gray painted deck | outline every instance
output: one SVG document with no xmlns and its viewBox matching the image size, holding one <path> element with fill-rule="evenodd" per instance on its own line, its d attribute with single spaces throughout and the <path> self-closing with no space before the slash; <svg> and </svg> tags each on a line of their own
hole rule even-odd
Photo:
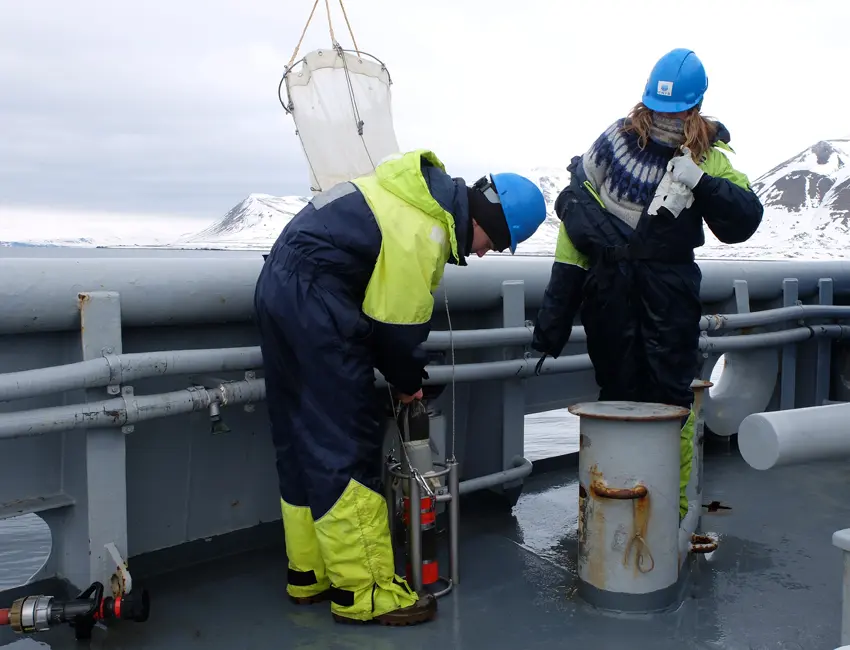
<svg viewBox="0 0 850 650">
<path fill-rule="evenodd" d="M 645 618 L 614 617 L 590 610 L 574 597 L 577 508 L 575 469 L 532 475 L 513 513 L 491 509 L 479 499 L 462 500 L 461 585 L 441 602 L 437 621 L 419 627 L 394 629 L 334 625 L 326 603 L 305 608 L 290 604 L 285 597 L 285 559 L 280 535 L 273 547 L 146 580 L 152 596 L 152 616 L 146 624 L 124 623 L 107 631 L 96 629 L 90 648 L 184 650 L 191 648 L 242 650 L 275 648 L 301 650 L 372 648 L 376 650 L 441 648 L 536 649 L 565 648 L 683 650 L 753 650 L 758 649 L 831 650 L 839 645 L 841 578 L 841 554 L 831 543 L 832 533 L 850 523 L 850 493 L 846 463 L 823 463 L 759 472 L 748 467 L 733 450 L 731 454 L 716 453 L 706 456 L 705 503 L 717 499 L 732 508 L 721 514 L 703 516 L 703 529 L 721 533 L 721 546 L 712 556 L 700 559 L 683 605 L 676 612 Z M 0 645 L 14 650 L 90 647 L 74 641 L 71 628 L 64 627 L 24 641 L 5 630 L 0 633 Z"/>
</svg>

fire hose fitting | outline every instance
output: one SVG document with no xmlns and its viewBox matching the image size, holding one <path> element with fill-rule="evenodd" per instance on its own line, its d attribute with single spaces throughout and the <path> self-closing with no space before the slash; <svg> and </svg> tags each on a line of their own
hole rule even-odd
<svg viewBox="0 0 850 650">
<path fill-rule="evenodd" d="M 17 634 L 32 634 L 45 631 L 60 624 L 67 623 L 75 629 L 76 639 L 87 639 L 91 637 L 91 631 L 97 622 L 114 619 L 141 622 L 147 621 L 150 610 L 149 596 L 146 590 L 139 589 L 118 597 L 109 596 L 104 598 L 104 589 L 102 583 L 94 582 L 75 599 L 68 601 L 57 601 L 53 597 L 41 595 L 28 596 L 14 601 L 8 610 L 0 610 L 0 625 L 4 624 L 4 619 Z"/>
</svg>

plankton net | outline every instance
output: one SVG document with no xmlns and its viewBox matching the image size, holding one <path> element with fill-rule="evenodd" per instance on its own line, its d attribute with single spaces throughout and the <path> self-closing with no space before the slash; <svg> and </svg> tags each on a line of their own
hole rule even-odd
<svg viewBox="0 0 850 650">
<path fill-rule="evenodd" d="M 312 10 L 294 52 L 278 86 L 278 97 L 286 113 L 292 116 L 310 171 L 311 190 L 316 194 L 335 185 L 372 172 L 380 161 L 399 150 L 393 125 L 391 101 L 391 77 L 383 61 L 358 49 L 342 0 L 338 0 L 355 50 L 343 49 L 336 40 L 331 20 L 329 0 L 325 0 L 332 48 L 313 50 L 296 62 L 299 49 L 319 2 L 315 0 Z M 287 97 L 285 102 L 281 94 L 285 85 Z"/>
</svg>

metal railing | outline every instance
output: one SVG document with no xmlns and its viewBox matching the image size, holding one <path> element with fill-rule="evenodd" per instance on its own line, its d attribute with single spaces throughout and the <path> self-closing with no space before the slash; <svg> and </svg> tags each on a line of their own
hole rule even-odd
<svg viewBox="0 0 850 650">
<path fill-rule="evenodd" d="M 266 386 L 254 373 L 263 367 L 258 346 L 214 347 L 122 353 L 125 340 L 145 349 L 180 327 L 249 325 L 253 287 L 262 261 L 258 260 L 227 261 L 165 260 L 75 261 L 61 260 L 0 260 L 0 273 L 9 281 L 0 287 L 0 334 L 40 337 L 78 331 L 80 355 L 67 354 L 72 361 L 0 375 L 0 447 L 17 451 L 0 455 L 8 479 L 0 481 L 0 517 L 39 511 L 54 532 L 54 552 L 38 577 L 62 574 L 78 586 L 109 576 L 115 570 L 106 545 L 119 549 L 125 557 L 270 521 L 278 504 L 249 504 L 231 496 L 238 488 L 215 488 L 215 464 L 199 466 L 209 454 L 229 472 L 238 471 L 238 454 L 250 456 L 242 471 L 252 471 L 268 458 L 269 449 L 251 441 L 251 431 L 266 424 L 232 409 L 240 435 L 203 438 L 207 454 L 196 453 L 191 415 L 264 400 Z M 522 419 L 531 406 L 522 380 L 531 378 L 542 391 L 562 377 L 579 374 L 583 394 L 573 384 L 571 396 L 593 393 L 590 359 L 579 351 L 586 339 L 583 328 L 575 326 L 568 348 L 559 359 L 547 358 L 535 379 L 536 358 L 528 350 L 533 330 L 527 319 L 539 304 L 552 259 L 534 258 L 471 264 L 467 271 L 447 270 L 447 284 L 437 293 L 447 292 L 454 309 L 466 316 L 465 329 L 434 331 L 423 347 L 436 354 L 452 348 L 467 355 L 453 367 L 443 361 L 429 365 L 427 385 L 461 384 L 469 392 L 457 402 L 468 410 L 485 397 L 475 392 L 480 382 L 497 381 L 501 389 L 487 393 L 489 420 L 469 426 L 472 438 L 494 431 L 502 435 L 501 444 L 478 437 L 468 443 L 475 456 L 495 456 L 478 464 L 491 468 L 459 482 L 458 494 L 515 484 L 531 472 L 531 463 L 522 457 Z M 781 348 L 780 402 L 773 408 L 792 408 L 800 401 L 795 346 L 808 340 L 817 341 L 817 360 L 809 376 L 819 400 L 829 397 L 830 343 L 850 336 L 850 327 L 836 322 L 805 324 L 814 320 L 850 320 L 850 307 L 832 305 L 833 293 L 850 296 L 850 263 L 794 264 L 703 262 L 703 303 L 737 313 L 703 315 L 699 348 L 708 356 L 770 348 Z M 42 453 L 43 476 L 37 477 L 10 459 Z M 153 420 L 171 424 L 146 428 L 130 441 L 137 443 L 131 452 L 125 435 L 136 425 Z M 41 400 L 54 395 L 65 404 L 15 408 L 14 400 Z M 275 494 L 274 478 L 269 471 L 258 479 L 257 492 Z M 131 383 L 156 382 L 158 392 L 138 396 Z M 134 490 L 160 489 L 148 474 L 155 470 L 162 492 L 142 499 Z M 235 380 L 195 379 L 201 375 L 244 373 Z M 799 294 L 816 295 L 819 305 L 800 304 Z M 196 514 L 208 498 L 219 505 L 201 516 Z M 196 495 L 192 480 L 204 483 L 209 494 Z M 103 286 L 106 291 L 80 294 L 80 287 Z M 13 284 L 29 273 L 28 292 Z M 156 505 L 186 502 L 180 512 Z M 231 340 L 231 330 L 220 330 L 214 340 Z M 750 313 L 751 300 L 767 308 Z M 752 332 L 750 328 L 779 328 L 791 324 L 790 328 Z M 134 521 L 128 522 L 128 501 L 134 509 Z M 224 498 L 235 504 L 223 515 Z M 147 460 L 139 460 L 139 445 L 143 445 Z M 184 492 L 174 497 L 182 479 Z M 385 384 L 376 372 L 376 386 Z"/>
</svg>

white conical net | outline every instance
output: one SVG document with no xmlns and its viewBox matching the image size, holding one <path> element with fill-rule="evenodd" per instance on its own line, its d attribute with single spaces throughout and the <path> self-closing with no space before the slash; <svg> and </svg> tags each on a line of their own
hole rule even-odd
<svg viewBox="0 0 850 650">
<path fill-rule="evenodd" d="M 380 160 L 399 151 L 393 124 L 389 72 L 380 62 L 339 49 L 324 49 L 311 52 L 286 73 L 284 80 L 289 100 L 287 108 L 291 113 L 309 165 L 313 193 L 326 190 L 336 184 L 372 172 Z"/>
</svg>

